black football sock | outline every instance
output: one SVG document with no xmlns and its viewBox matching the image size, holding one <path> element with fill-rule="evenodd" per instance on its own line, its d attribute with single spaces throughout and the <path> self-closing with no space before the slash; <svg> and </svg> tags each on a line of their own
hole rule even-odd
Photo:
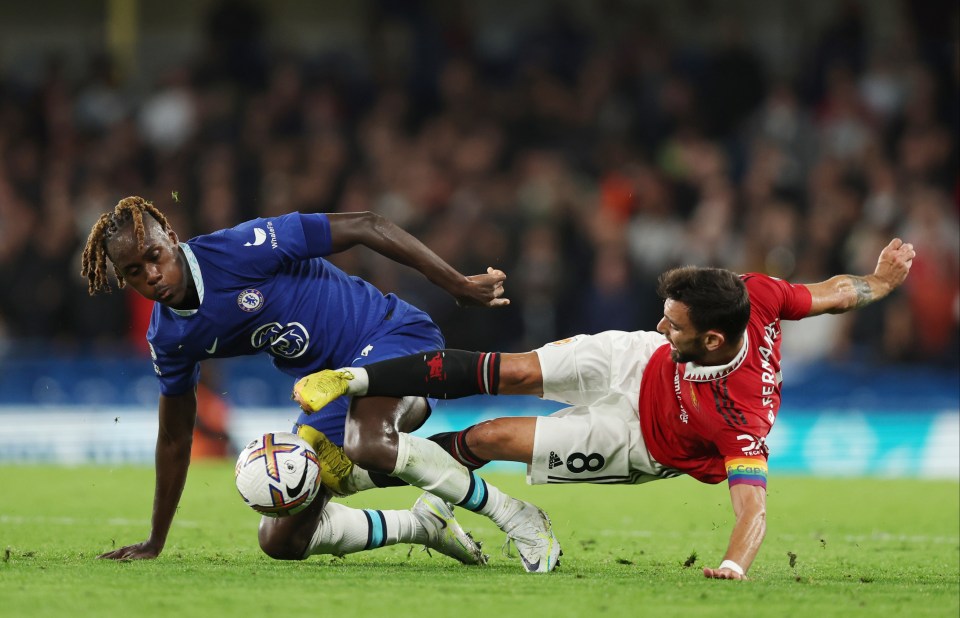
<svg viewBox="0 0 960 618">
<path fill-rule="evenodd" d="M 369 379 L 366 396 L 392 396 L 397 397 L 417 395 L 442 399 L 451 399 L 480 394 L 497 395 L 499 383 L 500 354 L 444 349 L 381 361 L 364 367 Z"/>
<path fill-rule="evenodd" d="M 428 438 L 441 446 L 457 461 L 472 471 L 480 468 L 491 461 L 479 457 L 467 446 L 466 439 L 466 434 L 475 427 L 472 426 L 458 432 L 447 432 L 433 435 Z"/>
<path fill-rule="evenodd" d="M 368 474 L 372 483 L 379 488 L 405 486 L 409 485 L 407 482 L 399 478 L 380 472 L 367 471 Z"/>
</svg>

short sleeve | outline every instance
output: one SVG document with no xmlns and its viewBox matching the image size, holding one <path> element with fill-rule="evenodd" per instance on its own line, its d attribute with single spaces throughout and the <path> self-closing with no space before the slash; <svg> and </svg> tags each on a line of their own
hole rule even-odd
<svg viewBox="0 0 960 618">
<path fill-rule="evenodd" d="M 292 213 L 277 217 L 256 219 L 245 222 L 233 228 L 219 232 L 211 237 L 218 236 L 217 247 L 230 256 L 230 262 L 238 272 L 269 277 L 287 265 L 309 259 L 330 255 L 332 248 L 329 220 L 325 214 L 310 214 Z"/>
<path fill-rule="evenodd" d="M 766 439 L 771 427 L 766 421 L 754 414 L 748 412 L 743 414 L 746 424 L 722 424 L 717 432 L 713 435 L 712 440 L 720 453 L 724 458 L 745 457 L 761 457 L 766 459 L 769 450 L 766 444 Z"/>
<path fill-rule="evenodd" d="M 792 284 L 786 281 L 766 275 L 757 273 L 751 273 L 741 276 L 747 287 L 751 303 L 766 319 L 800 320 L 809 314 L 812 304 L 812 296 L 808 288 L 801 284 Z"/>
<path fill-rule="evenodd" d="M 199 364 L 196 360 L 165 352 L 161 347 L 155 346 L 153 342 L 148 341 L 154 369 L 160 384 L 160 393 L 166 396 L 176 396 L 192 390 L 199 381 Z"/>
<path fill-rule="evenodd" d="M 163 309 L 157 302 L 154 307 L 147 335 L 147 340 L 154 371 L 160 384 L 160 393 L 166 396 L 176 396 L 187 392 L 195 387 L 199 379 L 199 361 L 183 353 L 179 344 L 172 340 L 161 325 L 163 321 L 162 313 Z"/>
</svg>

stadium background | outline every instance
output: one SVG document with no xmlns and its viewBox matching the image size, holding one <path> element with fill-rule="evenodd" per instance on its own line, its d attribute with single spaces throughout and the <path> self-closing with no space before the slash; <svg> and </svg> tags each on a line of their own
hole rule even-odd
<svg viewBox="0 0 960 618">
<path fill-rule="evenodd" d="M 156 387 L 143 339 L 149 306 L 127 291 L 91 299 L 79 274 L 79 253 L 93 220 L 127 194 L 144 195 L 165 211 L 182 238 L 282 212 L 376 210 L 403 225 L 464 273 L 494 265 L 508 272 L 509 310 L 463 311 L 416 273 L 360 249 L 335 257 L 336 264 L 426 309 L 441 325 L 451 348 L 521 350 L 577 332 L 654 327 L 661 309 L 652 288 L 659 271 L 680 263 L 716 265 L 810 282 L 841 272 L 870 273 L 880 249 L 895 234 L 915 243 L 919 254 L 907 284 L 889 299 L 856 313 L 784 325 L 784 405 L 771 441 L 773 469 L 801 474 L 960 477 L 960 255 L 958 157 L 960 62 L 956 2 L 619 1 L 587 2 L 213 2 L 37 0 L 0 7 L 0 462 L 151 463 L 156 431 Z M 290 383 L 262 357 L 205 363 L 198 454 L 227 454 L 259 431 L 287 428 L 295 415 L 288 400 Z M 427 429 L 460 428 L 485 416 L 549 411 L 538 402 L 503 399 L 444 403 Z"/>
</svg>

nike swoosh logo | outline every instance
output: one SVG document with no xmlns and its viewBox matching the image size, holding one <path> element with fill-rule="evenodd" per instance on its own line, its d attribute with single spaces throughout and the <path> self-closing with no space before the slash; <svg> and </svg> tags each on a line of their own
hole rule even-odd
<svg viewBox="0 0 960 618">
<path fill-rule="evenodd" d="M 541 560 L 539 559 L 534 563 L 528 562 L 524 556 L 520 553 L 520 557 L 525 566 L 526 570 L 529 572 L 538 572 Z"/>
<path fill-rule="evenodd" d="M 215 340 L 210 348 L 204 350 L 209 354 L 213 355 L 216 351 L 218 343 L 218 338 L 215 338 Z"/>
<path fill-rule="evenodd" d="M 428 511 L 428 513 L 440 522 L 440 526 L 442 530 L 443 529 L 447 527 L 447 521 L 443 518 L 435 513 L 431 511 Z"/>
<path fill-rule="evenodd" d="M 308 466 L 304 464 L 303 469 L 303 473 L 301 478 L 299 482 L 296 486 L 292 488 L 287 485 L 286 488 L 288 495 L 292 498 L 298 497 L 305 484 L 307 476 Z"/>
</svg>

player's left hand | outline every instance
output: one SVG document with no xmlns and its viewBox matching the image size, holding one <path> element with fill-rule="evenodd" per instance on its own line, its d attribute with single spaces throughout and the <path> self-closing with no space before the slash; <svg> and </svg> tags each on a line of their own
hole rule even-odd
<svg viewBox="0 0 960 618">
<path fill-rule="evenodd" d="M 874 273 L 876 277 L 883 281 L 893 289 L 900 285 L 906 278 L 912 266 L 912 261 L 916 255 L 913 245 L 905 242 L 898 238 L 894 238 L 882 251 L 878 259 L 878 263 Z"/>
<path fill-rule="evenodd" d="M 709 568 L 704 568 L 703 573 L 706 578 L 736 580 L 746 580 L 750 579 L 746 575 L 742 575 L 728 568 L 719 568 L 715 569 Z"/>
<path fill-rule="evenodd" d="M 466 277 L 468 284 L 455 294 L 458 306 L 476 306 L 497 307 L 510 305 L 509 299 L 504 297 L 504 289 L 503 284 L 506 278 L 505 272 L 488 266 L 486 274 L 475 275 Z"/>
</svg>

